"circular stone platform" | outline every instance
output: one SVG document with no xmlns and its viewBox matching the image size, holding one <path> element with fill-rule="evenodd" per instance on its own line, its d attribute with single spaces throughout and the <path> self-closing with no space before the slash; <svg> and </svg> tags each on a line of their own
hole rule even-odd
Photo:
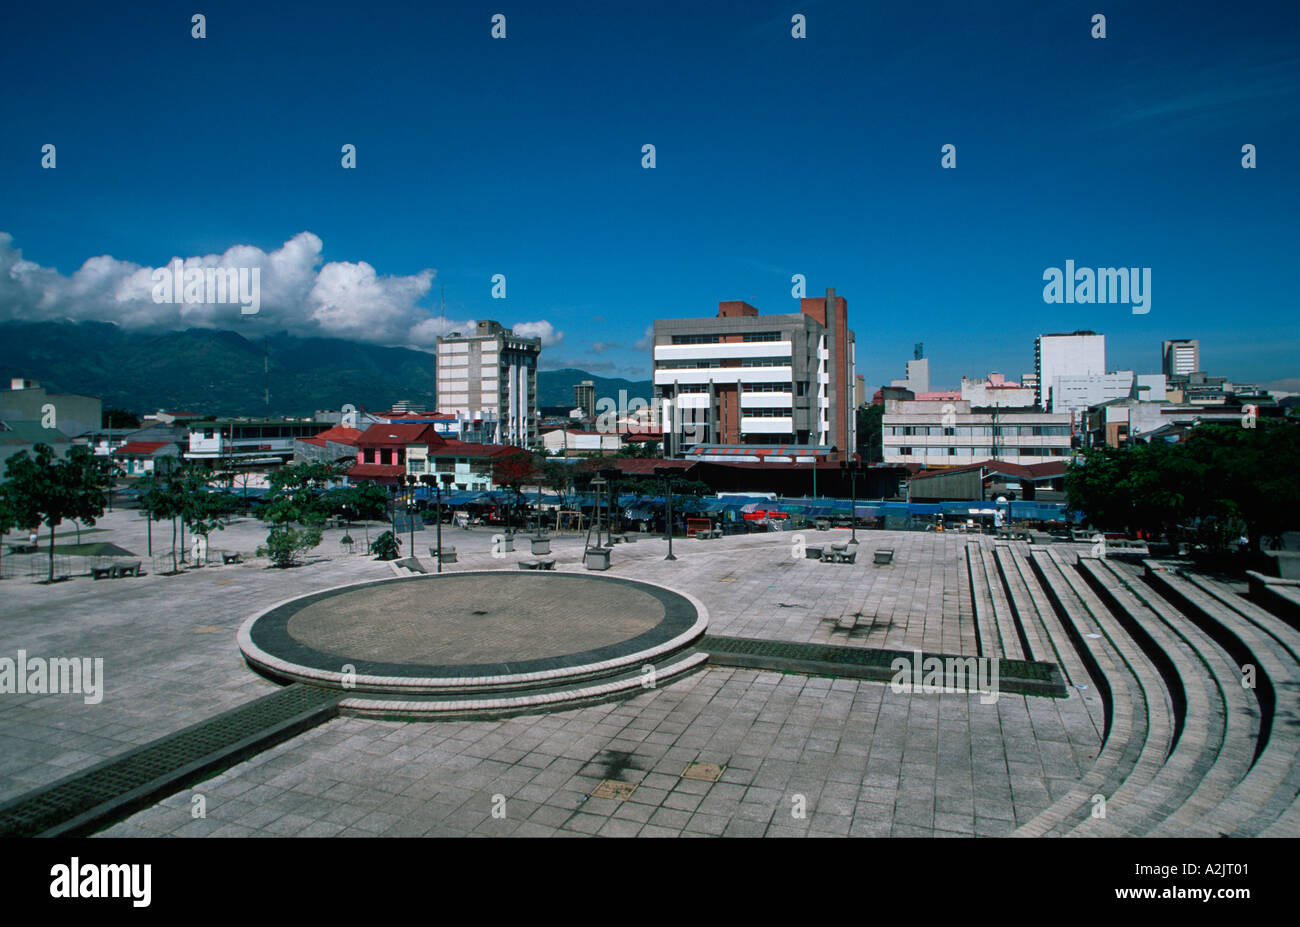
<svg viewBox="0 0 1300 927">
<path fill-rule="evenodd" d="M 621 578 L 562 572 L 468 571 L 392 579 L 344 586 L 287 600 L 249 618 L 239 630 L 239 646 L 251 667 L 275 677 L 364 692 L 422 696 L 454 694 L 467 697 L 529 689 L 554 697 L 557 691 L 636 672 L 687 647 L 706 630 L 706 609 L 693 597 L 649 583 Z"/>
</svg>

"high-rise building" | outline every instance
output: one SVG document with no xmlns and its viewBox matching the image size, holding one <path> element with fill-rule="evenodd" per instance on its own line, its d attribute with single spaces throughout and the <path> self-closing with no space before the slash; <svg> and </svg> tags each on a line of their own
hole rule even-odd
<svg viewBox="0 0 1300 927">
<path fill-rule="evenodd" d="M 491 320 L 478 321 L 474 335 L 455 333 L 437 340 L 437 409 L 439 413 L 496 421 L 497 427 L 491 442 L 529 447 L 536 442 L 538 417 L 537 364 L 541 348 L 541 338 L 521 336 Z"/>
<path fill-rule="evenodd" d="M 855 452 L 856 442 L 854 335 L 847 325 L 847 301 L 828 288 L 824 298 L 802 298 L 799 313 L 760 316 L 756 308 L 742 301 L 721 301 L 716 318 L 657 320 L 653 326 L 654 386 L 665 430 L 665 456 L 680 456 L 697 444 L 739 445 L 780 444 L 834 448 L 833 460 Z"/>
<path fill-rule="evenodd" d="M 1063 376 L 1079 376 L 1102 375 L 1106 374 L 1105 347 L 1105 336 L 1091 331 L 1077 331 L 1072 333 L 1051 334 L 1039 336 L 1035 342 L 1036 403 L 1043 409 L 1051 412 L 1064 411 L 1064 403 L 1058 403 L 1055 398 L 1055 378 Z"/>
<path fill-rule="evenodd" d="M 1201 370 L 1199 358 L 1199 341 L 1186 339 L 1165 340 L 1162 344 L 1162 371 L 1167 377 L 1180 376 L 1186 376 Z"/>
<path fill-rule="evenodd" d="M 585 418 L 595 418 L 595 386 L 593 380 L 584 380 L 574 386 L 574 405 L 576 409 L 581 409 Z"/>
</svg>

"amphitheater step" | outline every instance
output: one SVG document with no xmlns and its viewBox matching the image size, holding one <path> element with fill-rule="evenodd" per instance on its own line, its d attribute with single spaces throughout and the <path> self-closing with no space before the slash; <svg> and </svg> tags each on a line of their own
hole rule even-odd
<svg viewBox="0 0 1300 927">
<path fill-rule="evenodd" d="M 1241 666 L 1254 669 L 1254 686 L 1261 710 L 1259 750 L 1249 771 L 1216 808 L 1196 823 L 1187 822 L 1182 831 L 1205 836 L 1229 835 L 1254 836 L 1294 815 L 1288 813 L 1297 800 L 1297 763 L 1300 741 L 1294 732 L 1300 724 L 1300 689 L 1296 653 L 1283 641 L 1296 634 L 1289 626 L 1245 600 L 1236 601 L 1202 577 L 1186 577 L 1160 562 L 1147 560 L 1146 580 L 1224 645 Z M 1161 831 L 1174 825 L 1172 819 Z"/>
<path fill-rule="evenodd" d="M 405 696 L 387 696 L 380 693 L 366 693 L 339 702 L 340 712 L 347 715 L 405 720 L 488 720 L 522 714 L 532 714 L 577 708 L 634 695 L 638 689 L 651 689 L 701 669 L 709 657 L 701 651 L 676 652 L 666 658 L 629 669 L 615 675 L 536 690 L 521 691 L 479 691 L 445 695 Z"/>
<path fill-rule="evenodd" d="M 1014 836 L 1063 835 L 1091 816 L 1095 795 L 1112 796 L 1142 759 L 1147 743 L 1147 705 L 1143 691 L 1064 574 L 1060 561 L 1045 550 L 1036 549 L 1029 554 L 1030 567 L 1051 602 L 1059 630 L 1052 634 L 1059 641 L 1058 650 L 1072 644 L 1101 689 L 1105 710 L 1105 722 L 1102 747 L 1095 764 L 1069 792 L 1015 831 Z M 1157 742 L 1156 749 L 1165 749 L 1168 745 Z"/>
<path fill-rule="evenodd" d="M 1124 635 L 1140 648 L 1151 668 L 1156 671 L 1170 697 L 1173 710 L 1172 750 L 1146 783 L 1132 775 L 1108 803 L 1106 817 L 1089 819 L 1074 831 L 1079 836 L 1127 836 L 1143 834 L 1183 803 L 1216 759 L 1223 741 L 1223 702 L 1195 651 L 1181 638 L 1174 634 L 1144 602 L 1137 598 L 1106 560 L 1079 556 L 1078 569 L 1095 594 L 1110 611 L 1116 623 L 1111 632 Z M 1148 673 L 1138 673 L 1147 687 L 1160 684 Z M 1189 714 L 1196 722 L 1187 724 Z"/>
</svg>

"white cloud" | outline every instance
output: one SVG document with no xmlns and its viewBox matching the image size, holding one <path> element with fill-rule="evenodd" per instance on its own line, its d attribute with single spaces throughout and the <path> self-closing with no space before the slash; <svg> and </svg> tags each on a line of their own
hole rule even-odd
<svg viewBox="0 0 1300 927">
<path fill-rule="evenodd" d="M 366 262 L 322 262 L 322 239 L 308 231 L 300 233 L 270 253 L 249 245 L 235 245 L 223 253 L 181 258 L 184 268 L 259 268 L 260 308 L 256 315 L 243 315 L 238 303 L 158 303 L 153 300 L 153 268 L 103 255 L 91 258 L 68 277 L 24 259 L 9 234 L 0 232 L 0 321 L 103 321 L 133 330 L 175 330 L 187 328 L 228 328 L 242 331 L 283 330 L 302 336 L 343 337 L 384 344 L 427 346 L 438 333 L 467 323 L 442 322 L 417 303 L 429 293 L 436 271 L 428 268 L 407 276 L 382 276 Z"/>
<path fill-rule="evenodd" d="M 653 346 L 653 324 L 646 327 L 642 338 L 637 340 L 634 345 L 635 350 L 640 351 L 650 351 Z"/>
<path fill-rule="evenodd" d="M 540 337 L 542 348 L 556 346 L 563 342 L 564 332 L 555 330 L 550 321 L 541 320 L 533 322 L 514 323 L 511 327 L 516 334 L 525 337 Z"/>
</svg>

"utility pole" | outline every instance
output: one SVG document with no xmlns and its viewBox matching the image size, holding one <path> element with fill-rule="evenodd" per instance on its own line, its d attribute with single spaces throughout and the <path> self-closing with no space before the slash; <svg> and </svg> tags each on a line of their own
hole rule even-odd
<svg viewBox="0 0 1300 927">
<path fill-rule="evenodd" d="M 264 338 L 264 393 L 265 413 L 264 417 L 269 420 L 270 416 L 269 411 L 269 346 L 266 338 Z"/>
</svg>

